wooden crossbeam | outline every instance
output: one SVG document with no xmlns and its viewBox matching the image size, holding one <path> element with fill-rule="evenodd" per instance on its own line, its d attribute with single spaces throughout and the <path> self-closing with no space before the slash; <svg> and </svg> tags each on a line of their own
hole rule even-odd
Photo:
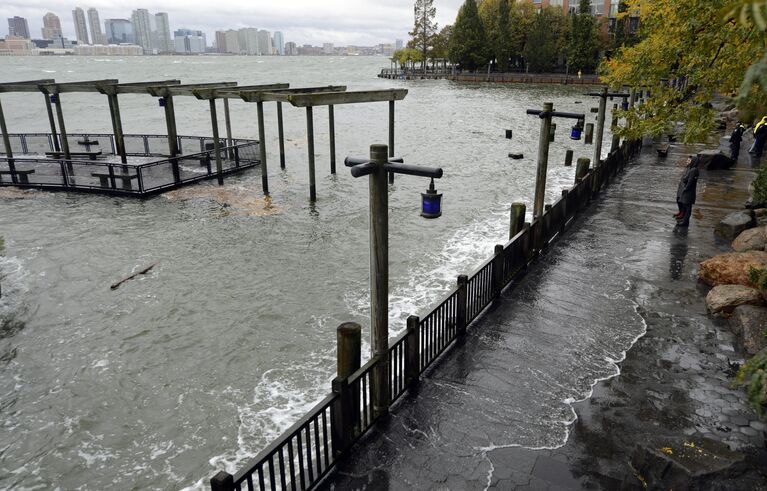
<svg viewBox="0 0 767 491">
<path fill-rule="evenodd" d="M 308 107 L 330 105 L 351 104 L 403 100 L 408 93 L 408 89 L 389 89 L 387 90 L 359 91 L 347 92 L 323 92 L 314 94 L 308 93 L 288 94 L 286 101 L 297 107 Z"/>
<path fill-rule="evenodd" d="M 242 91 L 259 92 L 261 91 L 285 89 L 289 87 L 289 83 L 275 83 L 273 84 L 267 84 L 243 86 L 238 86 L 234 88 L 227 88 L 223 89 L 217 88 L 208 88 L 198 89 L 194 91 L 194 95 L 199 99 L 203 100 L 207 100 L 219 98 L 239 98 Z"/>
</svg>

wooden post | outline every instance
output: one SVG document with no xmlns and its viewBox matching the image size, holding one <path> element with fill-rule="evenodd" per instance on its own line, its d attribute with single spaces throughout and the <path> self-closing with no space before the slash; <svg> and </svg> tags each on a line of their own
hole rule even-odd
<svg viewBox="0 0 767 491">
<path fill-rule="evenodd" d="M 407 333 L 405 360 L 405 385 L 412 386 L 418 382 L 420 374 L 420 317 L 411 315 L 407 319 Z"/>
<path fill-rule="evenodd" d="M 552 123 L 551 123 L 550 127 L 549 138 L 549 142 L 554 142 L 555 140 L 556 128 L 556 124 Z"/>
<path fill-rule="evenodd" d="M 0 130 L 2 133 L 3 142 L 5 149 L 10 173 L 11 171 L 11 179 L 14 184 L 17 183 L 18 178 L 15 172 L 15 164 L 13 160 L 13 153 L 4 115 L 1 102 L 0 105 Z"/>
<path fill-rule="evenodd" d="M 516 236 L 524 227 L 526 211 L 526 207 L 525 203 L 518 202 L 514 202 L 511 206 L 511 210 L 510 227 L 509 238 L 510 240 Z"/>
<path fill-rule="evenodd" d="M 172 95 L 166 95 L 163 99 L 165 102 L 164 111 L 166 120 L 166 124 L 170 156 L 173 157 L 179 154 L 178 141 L 175 116 L 174 101 Z"/>
<path fill-rule="evenodd" d="M 329 131 L 330 153 L 330 168 L 331 174 L 336 174 L 336 156 L 335 135 L 334 112 L 334 105 L 328 105 L 329 117 Z"/>
<path fill-rule="evenodd" d="M 43 94 L 50 127 L 51 131 L 53 148 L 54 151 L 60 151 L 60 144 L 58 140 L 58 134 L 50 100 L 50 98 L 47 94 Z"/>
<path fill-rule="evenodd" d="M 116 148 L 117 152 L 120 157 L 122 163 L 127 163 L 127 158 L 124 141 L 118 97 L 116 93 L 107 95 L 110 109 L 110 116 L 111 116 Z"/>
<path fill-rule="evenodd" d="M 61 106 L 61 94 L 57 93 L 55 94 L 56 100 L 56 110 L 59 127 L 62 149 L 63 147 L 64 155 L 65 159 L 70 160 L 70 152 L 67 134 L 66 131 L 63 114 Z"/>
<path fill-rule="evenodd" d="M 389 113 L 388 111 L 389 119 L 388 133 L 389 151 L 389 157 L 394 157 L 395 148 L 394 138 L 395 140 L 395 101 L 390 99 L 389 104 Z M 394 183 L 394 173 L 389 173 L 388 177 L 390 185 Z"/>
<path fill-rule="evenodd" d="M 467 317 L 467 301 L 468 275 L 459 275 L 457 279 L 458 290 L 457 305 L 456 309 L 457 313 L 456 326 L 457 334 L 459 337 L 465 335 L 468 322 Z"/>
<path fill-rule="evenodd" d="M 565 163 L 565 167 L 569 167 L 572 166 L 573 154 L 573 150 L 567 150 L 566 153 Z"/>
<path fill-rule="evenodd" d="M 352 424 L 356 412 L 352 403 L 352 396 L 347 377 L 337 377 L 332 380 L 332 391 L 338 395 L 332 415 L 333 423 L 331 426 L 331 435 L 335 457 L 342 455 L 349 447 L 356 431 L 356 427 Z"/>
<path fill-rule="evenodd" d="M 617 135 L 615 133 L 618 127 L 618 119 L 617 114 L 618 105 L 614 103 L 613 108 L 611 125 L 612 137 L 610 153 L 614 152 L 618 149 L 620 142 L 620 137 Z"/>
<path fill-rule="evenodd" d="M 265 131 L 263 103 L 260 99 L 257 103 L 257 118 L 259 137 L 259 149 L 262 184 L 262 188 L 265 195 L 269 195 L 269 190 L 267 170 L 267 158 L 265 142 Z"/>
<path fill-rule="evenodd" d="M 584 138 L 584 144 L 592 144 L 593 142 L 594 124 L 592 123 L 588 123 L 585 125 Z"/>
<path fill-rule="evenodd" d="M 283 124 L 283 118 L 282 103 L 277 101 L 277 109 L 278 129 L 279 147 L 280 161 L 280 165 L 281 169 L 285 169 L 286 166 L 285 161 L 284 129 Z"/>
<path fill-rule="evenodd" d="M 548 102 L 543 104 L 543 116 L 541 119 L 541 123 L 539 139 L 539 146 L 534 203 L 534 217 L 536 218 L 542 215 L 544 202 L 549 148 L 549 139 L 551 124 L 551 113 L 553 110 L 553 104 Z"/>
<path fill-rule="evenodd" d="M 493 270 L 492 279 L 493 285 L 492 290 L 494 299 L 499 297 L 503 288 L 503 252 L 504 250 L 503 245 L 497 244 L 494 249 Z"/>
<path fill-rule="evenodd" d="M 313 116 L 313 106 L 307 106 L 306 109 L 307 131 L 307 143 L 308 149 L 309 169 L 310 191 L 310 201 L 316 201 L 316 191 L 315 168 L 314 139 Z"/>
<path fill-rule="evenodd" d="M 586 158 L 579 158 L 576 165 L 575 184 L 577 184 L 583 180 L 588 173 L 590 164 L 590 159 Z"/>
<path fill-rule="evenodd" d="M 377 168 L 369 176 L 370 202 L 370 252 L 371 312 L 371 355 L 378 360 L 372 375 L 372 404 L 374 417 L 387 413 L 390 399 L 389 388 L 388 338 L 389 340 L 388 323 L 388 196 L 386 171 L 383 166 L 388 160 L 388 149 L 386 145 L 375 144 L 370 146 L 370 161 L 377 164 Z"/>
<path fill-rule="evenodd" d="M 560 234 L 565 231 L 565 227 L 568 221 L 568 193 L 569 193 L 567 189 L 563 189 L 561 192 L 562 196 L 562 208 L 563 210 L 562 215 L 562 219 L 559 232 Z"/>
<path fill-rule="evenodd" d="M 216 111 L 216 98 L 210 98 L 209 102 L 211 118 L 216 164 L 216 168 L 218 179 L 218 184 L 222 186 L 224 182 L 223 177 L 223 167 L 220 152 L 220 146 L 218 126 Z"/>
<path fill-rule="evenodd" d="M 636 100 L 637 96 L 636 89 L 635 87 L 631 87 L 630 91 L 629 108 L 632 112 L 635 107 Z M 627 128 L 631 128 L 631 123 L 629 119 L 627 118 L 626 122 L 627 126 Z"/>
<path fill-rule="evenodd" d="M 337 329 L 337 376 L 343 378 L 348 377 L 358 370 L 361 365 L 361 328 L 360 324 L 352 322 L 347 322 L 340 325 Z"/>
<path fill-rule="evenodd" d="M 211 491 L 234 491 L 234 483 L 232 475 L 224 471 L 219 471 L 214 477 L 210 479 Z"/>
<path fill-rule="evenodd" d="M 596 169 L 601 166 L 601 155 L 605 121 L 606 105 L 608 88 L 604 86 L 602 95 L 600 95 L 598 115 L 595 149 L 593 161 Z"/>
<path fill-rule="evenodd" d="M 225 123 L 226 135 L 226 146 L 229 147 L 229 158 L 232 159 L 234 158 L 233 153 L 231 147 L 233 146 L 231 125 L 229 105 L 229 98 L 223 98 L 224 108 Z"/>
</svg>

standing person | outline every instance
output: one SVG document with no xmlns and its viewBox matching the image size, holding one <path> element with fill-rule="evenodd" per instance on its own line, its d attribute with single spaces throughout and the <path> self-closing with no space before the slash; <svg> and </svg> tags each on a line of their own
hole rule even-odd
<svg viewBox="0 0 767 491">
<path fill-rule="evenodd" d="M 740 146 L 742 141 L 742 136 L 745 130 L 745 128 L 742 123 L 738 122 L 730 137 L 730 142 L 731 158 L 736 161 L 738 160 L 740 150 Z"/>
<path fill-rule="evenodd" d="M 698 166 L 699 160 L 697 157 L 689 156 L 687 160 L 687 165 L 685 171 L 680 180 L 677 193 L 677 203 L 680 209 L 677 220 L 677 225 L 681 227 L 685 227 L 689 226 L 689 222 L 692 211 L 692 206 L 696 200 L 696 191 L 699 174 Z"/>
<path fill-rule="evenodd" d="M 765 116 L 755 125 L 754 130 L 754 142 L 752 146 L 749 150 L 749 153 L 753 154 L 757 157 L 761 157 L 763 152 L 764 145 L 767 140 L 767 116 Z"/>
</svg>

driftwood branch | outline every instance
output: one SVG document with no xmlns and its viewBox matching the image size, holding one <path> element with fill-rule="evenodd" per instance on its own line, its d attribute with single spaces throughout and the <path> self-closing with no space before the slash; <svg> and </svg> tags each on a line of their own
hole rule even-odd
<svg viewBox="0 0 767 491">
<path fill-rule="evenodd" d="M 111 290 L 115 290 L 124 283 L 137 277 L 145 274 L 152 270 L 160 262 L 155 262 L 150 265 L 135 273 L 117 282 L 112 284 L 110 287 Z"/>
</svg>

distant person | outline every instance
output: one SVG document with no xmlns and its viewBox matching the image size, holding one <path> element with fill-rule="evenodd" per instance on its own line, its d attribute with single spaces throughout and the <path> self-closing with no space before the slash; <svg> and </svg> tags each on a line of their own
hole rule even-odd
<svg viewBox="0 0 767 491">
<path fill-rule="evenodd" d="M 578 79 L 581 79 L 582 77 L 582 71 L 580 70 L 579 69 L 577 73 Z"/>
<path fill-rule="evenodd" d="M 744 132 L 746 128 L 742 123 L 738 122 L 730 137 L 730 142 L 731 158 L 736 161 L 737 161 L 739 157 L 740 147 L 742 141 L 742 137 Z"/>
<path fill-rule="evenodd" d="M 757 158 L 761 157 L 763 152 L 764 146 L 767 141 L 767 115 L 758 122 L 754 128 L 754 142 L 752 146 L 749 150 L 749 153 L 754 154 Z"/>
<path fill-rule="evenodd" d="M 698 157 L 689 156 L 686 163 L 686 169 L 679 182 L 677 194 L 677 201 L 679 212 L 675 216 L 677 219 L 677 225 L 681 227 L 685 227 L 689 226 L 689 222 L 692 211 L 692 206 L 696 200 L 696 192 L 699 173 L 698 167 L 699 161 Z"/>
</svg>

